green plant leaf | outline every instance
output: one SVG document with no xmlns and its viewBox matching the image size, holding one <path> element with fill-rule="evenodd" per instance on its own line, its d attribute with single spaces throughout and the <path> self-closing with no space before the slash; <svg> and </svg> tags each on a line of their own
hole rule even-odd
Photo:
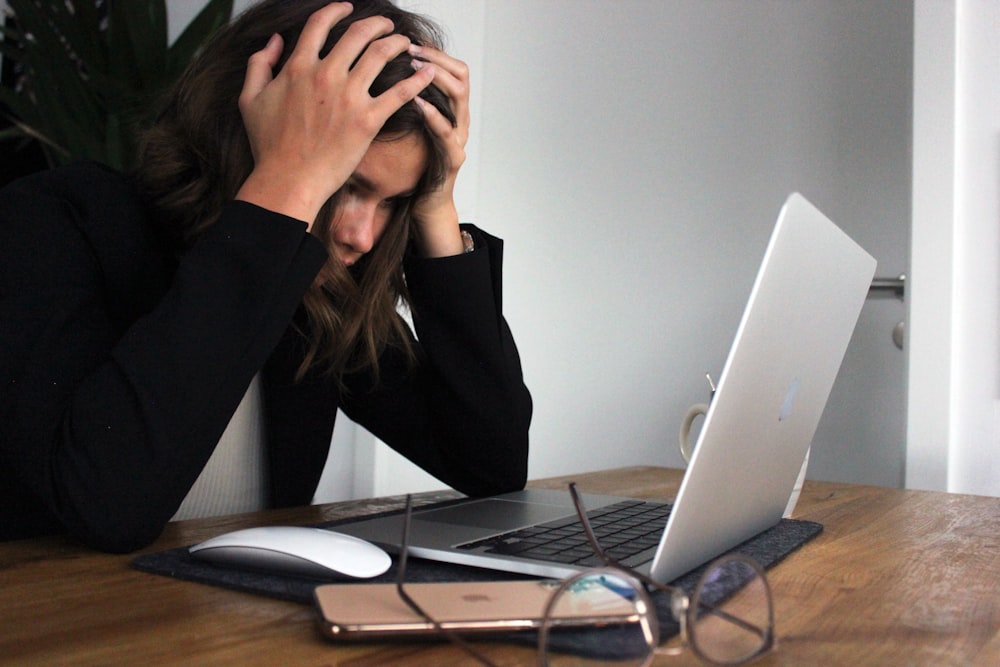
<svg viewBox="0 0 1000 667">
<path fill-rule="evenodd" d="M 24 96 L 16 94 L 13 90 L 6 88 L 0 88 L 0 103 L 5 106 L 13 117 L 22 119 L 31 114 L 31 107 L 30 103 Z"/>
<path fill-rule="evenodd" d="M 21 140 L 21 146 L 25 145 L 30 138 L 26 136 L 22 130 L 15 126 L 0 129 L 0 141 L 6 141 Z"/>
<path fill-rule="evenodd" d="M 104 71 L 108 66 L 109 55 L 106 40 L 98 28 L 101 24 L 101 17 L 97 9 L 97 3 L 92 0 L 77 0 L 71 3 L 52 3 L 63 7 L 58 25 L 58 31 L 64 35 L 72 51 L 89 71 Z M 68 11 L 67 7 L 72 7 L 72 11 Z"/>
<path fill-rule="evenodd" d="M 36 135 L 45 138 L 46 143 L 69 150 L 77 123 L 86 116 L 92 107 L 80 98 L 86 96 L 86 87 L 79 75 L 79 68 L 70 57 L 66 39 L 57 27 L 61 19 L 64 23 L 69 16 L 59 3 L 37 5 L 30 1 L 10 0 L 11 9 L 18 12 L 17 21 L 24 40 L 24 47 L 14 58 L 24 66 L 30 88 L 20 95 L 22 103 L 17 105 L 11 104 L 22 122 Z M 59 108 L 68 101 L 75 102 L 76 113 L 68 118 L 66 113 Z"/>
<path fill-rule="evenodd" d="M 109 44 L 113 53 L 121 56 L 115 58 L 115 71 L 120 79 L 129 82 L 127 88 L 136 91 L 159 89 L 166 69 L 167 53 L 167 18 L 164 0 L 148 0 L 144 2 L 112 2 L 109 30 Z"/>
</svg>

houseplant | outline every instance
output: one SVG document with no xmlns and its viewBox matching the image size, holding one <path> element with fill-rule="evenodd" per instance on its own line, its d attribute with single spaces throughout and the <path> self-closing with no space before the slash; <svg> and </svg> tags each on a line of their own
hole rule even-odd
<svg viewBox="0 0 1000 667">
<path fill-rule="evenodd" d="M 0 87 L 0 106 L 11 126 L 0 131 L 0 147 L 11 158 L 29 142 L 37 142 L 51 167 L 80 159 L 92 159 L 124 171 L 135 165 L 138 131 L 155 117 L 155 98 L 175 81 L 190 60 L 210 37 L 231 19 L 233 0 L 210 0 L 172 44 L 168 44 L 166 0 L 7 0 L 9 11 L 1 30 L 0 54 L 17 75 Z"/>
</svg>

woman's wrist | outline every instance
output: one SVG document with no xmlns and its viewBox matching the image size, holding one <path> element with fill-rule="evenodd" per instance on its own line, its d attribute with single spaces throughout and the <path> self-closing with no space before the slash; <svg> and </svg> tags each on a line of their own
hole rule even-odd
<svg viewBox="0 0 1000 667">
<path fill-rule="evenodd" d="M 423 257 L 430 258 L 448 257 L 461 254 L 466 252 L 466 242 L 459 227 L 457 210 L 452 206 L 448 212 L 432 217 L 433 221 L 418 218 L 414 220 L 415 239 L 418 250 Z"/>
<path fill-rule="evenodd" d="M 310 229 L 323 202 L 322 198 L 316 195 L 315 191 L 303 186 L 300 181 L 282 182 L 278 179 L 272 179 L 257 175 L 255 171 L 246 179 L 234 199 L 245 201 L 283 215 L 302 220 Z"/>
</svg>

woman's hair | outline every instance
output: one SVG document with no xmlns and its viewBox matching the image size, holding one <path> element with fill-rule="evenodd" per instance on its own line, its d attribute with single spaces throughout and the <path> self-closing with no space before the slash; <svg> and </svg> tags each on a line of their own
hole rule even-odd
<svg viewBox="0 0 1000 667">
<path fill-rule="evenodd" d="M 273 33 L 281 34 L 285 48 L 274 72 L 279 71 L 294 48 L 307 18 L 329 0 L 262 0 L 217 34 L 167 95 L 157 122 L 144 136 L 137 175 L 140 184 L 151 201 L 159 221 L 181 248 L 187 247 L 218 218 L 224 205 L 232 200 L 255 165 L 238 106 L 248 59 L 265 45 Z M 447 167 L 445 153 L 425 124 L 421 110 L 411 100 L 387 120 L 375 141 L 390 141 L 406 136 L 422 136 L 428 149 L 428 166 L 412 199 L 398 205 L 376 246 L 349 270 L 332 252 L 318 279 L 302 298 L 307 321 L 299 326 L 308 343 L 299 377 L 315 365 L 339 377 L 344 373 L 372 367 L 377 376 L 377 357 L 387 345 L 400 345 L 412 358 L 406 326 L 395 309 L 408 301 L 401 261 L 409 241 L 411 201 L 444 180 Z M 406 35 L 413 43 L 442 46 L 438 28 L 420 16 L 399 9 L 386 0 L 354 0 L 354 12 L 334 26 L 320 55 L 326 55 L 354 21 L 379 14 L 393 20 L 394 32 Z M 389 63 L 373 83 L 370 93 L 377 95 L 414 73 L 406 52 Z M 320 211 L 313 232 L 331 249 L 329 222 L 337 205 L 336 193 Z M 433 84 L 419 94 L 456 124 L 448 98 Z"/>
</svg>

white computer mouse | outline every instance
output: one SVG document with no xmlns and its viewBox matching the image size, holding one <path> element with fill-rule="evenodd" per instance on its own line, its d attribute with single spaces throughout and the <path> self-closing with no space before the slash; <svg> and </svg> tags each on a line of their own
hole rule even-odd
<svg viewBox="0 0 1000 667">
<path fill-rule="evenodd" d="M 324 529 L 298 526 L 274 526 L 249 528 L 222 534 L 190 547 L 189 552 L 194 558 L 232 567 L 327 579 L 334 578 L 371 578 L 386 572 L 391 565 L 391 557 L 378 546 L 358 538 Z"/>
</svg>

